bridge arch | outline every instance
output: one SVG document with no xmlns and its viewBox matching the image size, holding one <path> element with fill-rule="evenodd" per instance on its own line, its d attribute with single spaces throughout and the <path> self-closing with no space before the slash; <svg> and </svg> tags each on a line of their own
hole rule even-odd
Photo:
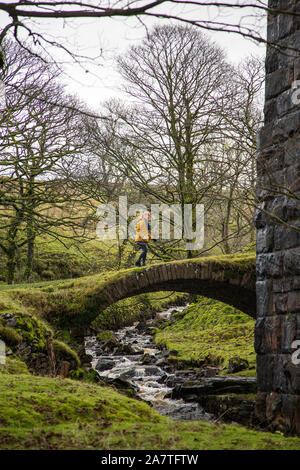
<svg viewBox="0 0 300 470">
<path fill-rule="evenodd" d="M 255 284 L 252 279 L 251 273 L 232 269 L 229 270 L 213 263 L 203 265 L 189 261 L 190 262 L 156 265 L 125 275 L 119 279 L 107 285 L 105 289 L 105 293 L 108 299 L 110 305 L 122 299 L 144 293 L 156 291 L 174 291 L 198 294 L 218 300 L 231 305 L 256 318 L 256 307 Z"/>
<path fill-rule="evenodd" d="M 204 258 L 153 265 L 149 267 L 129 269 L 117 272 L 103 280 L 101 276 L 86 278 L 84 286 L 75 286 L 69 294 L 70 301 L 67 314 L 67 323 L 72 326 L 87 325 L 109 306 L 125 298 L 145 293 L 157 291 L 173 291 L 191 293 L 213 298 L 233 306 L 256 319 L 255 268 L 255 257 L 233 259 L 225 256 L 217 259 L 209 258 Z M 76 303 L 74 299 L 80 298 L 80 307 L 76 312 Z M 62 316 L 60 321 L 64 322 Z"/>
</svg>

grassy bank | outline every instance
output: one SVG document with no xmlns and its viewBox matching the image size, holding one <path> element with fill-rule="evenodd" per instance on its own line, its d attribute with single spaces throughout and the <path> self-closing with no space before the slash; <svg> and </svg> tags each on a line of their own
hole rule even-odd
<svg viewBox="0 0 300 470">
<path fill-rule="evenodd" d="M 164 346 L 173 352 L 169 358 L 180 366 L 191 365 L 197 366 L 208 365 L 219 366 L 227 372 L 229 361 L 244 362 L 246 368 L 239 374 L 246 375 L 255 375 L 255 362 L 256 358 L 254 348 L 254 329 L 255 321 L 249 316 L 230 306 L 212 299 L 197 297 L 196 301 L 191 304 L 188 309 L 174 315 L 175 321 L 162 324 L 155 337 L 155 342 L 160 346 Z"/>
<path fill-rule="evenodd" d="M 177 422 L 175 427 L 173 421 L 159 415 L 145 403 L 131 399 L 109 388 L 77 381 L 36 377 L 29 375 L 12 375 L 4 373 L 0 375 L 0 449 L 7 449 L 144 449 L 188 449 L 197 450 L 206 449 L 278 449 L 285 450 L 300 449 L 300 438 L 286 437 L 280 435 L 249 430 L 241 426 L 216 424 L 198 421 L 188 422 Z"/>
</svg>

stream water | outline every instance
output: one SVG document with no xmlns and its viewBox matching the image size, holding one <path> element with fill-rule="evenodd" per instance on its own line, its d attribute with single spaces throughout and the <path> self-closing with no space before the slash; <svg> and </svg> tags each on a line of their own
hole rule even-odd
<svg viewBox="0 0 300 470">
<path fill-rule="evenodd" d="M 89 336 L 85 338 L 85 347 L 86 353 L 92 356 L 92 366 L 98 373 L 101 378 L 113 384 L 124 383 L 135 390 L 136 396 L 150 404 L 161 414 L 175 419 L 186 420 L 211 420 L 214 416 L 204 411 L 202 407 L 196 402 L 185 402 L 181 399 L 172 399 L 167 397 L 177 383 L 176 376 L 179 372 L 174 371 L 166 359 L 168 351 L 158 349 L 154 343 L 150 329 L 155 327 L 155 319 L 147 321 L 143 324 L 139 323 L 120 329 L 114 333 L 118 346 L 115 350 L 106 353 L 95 336 Z M 174 311 L 182 311 L 186 306 L 174 306 L 156 315 L 167 320 Z M 181 371 L 181 375 L 185 375 L 189 372 Z M 124 352 L 120 352 L 120 346 L 123 347 Z"/>
</svg>

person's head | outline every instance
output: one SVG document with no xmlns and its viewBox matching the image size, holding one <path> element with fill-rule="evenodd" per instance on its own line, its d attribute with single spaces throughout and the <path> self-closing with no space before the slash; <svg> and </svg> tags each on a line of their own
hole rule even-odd
<svg viewBox="0 0 300 470">
<path fill-rule="evenodd" d="M 151 215 L 152 214 L 148 211 L 146 211 L 143 213 L 143 217 L 146 219 L 150 219 Z"/>
</svg>

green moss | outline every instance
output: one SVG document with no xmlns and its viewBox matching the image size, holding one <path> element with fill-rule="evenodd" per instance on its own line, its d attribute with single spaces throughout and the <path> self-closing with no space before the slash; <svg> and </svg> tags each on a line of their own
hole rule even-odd
<svg viewBox="0 0 300 470">
<path fill-rule="evenodd" d="M 32 346 L 34 352 L 46 350 L 46 337 L 53 336 L 53 331 L 46 322 L 32 315 L 24 313 L 14 312 L 12 314 L 15 321 L 15 327 L 5 327 L 6 322 L 5 313 L 0 313 L 0 326 L 0 335 L 4 341 L 13 346 L 19 342 L 23 341 Z"/>
<path fill-rule="evenodd" d="M 281 435 L 250 430 L 242 426 L 196 421 L 176 422 L 161 416 L 146 404 L 120 394 L 110 388 L 76 381 L 29 376 L 14 376 L 14 380 L 7 374 L 1 374 L 0 379 L 0 449 L 11 449 L 91 449 L 112 450 L 116 449 L 177 450 L 218 450 L 224 449 L 241 450 L 245 449 L 250 450 L 258 449 L 281 450 L 300 449 L 299 438 L 287 437 Z"/>
<path fill-rule="evenodd" d="M 100 341 L 107 341 L 116 342 L 116 338 L 114 336 L 111 331 L 107 330 L 100 332 L 97 336 L 97 340 Z"/>
<path fill-rule="evenodd" d="M 16 297 L 9 292 L 1 292 L 0 305 L 0 313 L 8 313 L 12 312 L 25 313 L 26 309 L 22 303 L 16 299 Z M 7 288 L 6 284 L 3 287 Z"/>
<path fill-rule="evenodd" d="M 25 375 L 29 375 L 30 374 L 26 365 L 24 362 L 17 358 L 6 357 L 6 359 L 5 364 L 0 364 L 0 374 Z"/>
<path fill-rule="evenodd" d="M 55 354 L 57 360 L 63 360 L 71 362 L 74 367 L 78 367 L 80 365 L 80 361 L 78 356 L 76 352 L 72 350 L 69 346 L 62 342 L 57 340 L 53 340 L 53 346 Z"/>
<path fill-rule="evenodd" d="M 256 357 L 254 349 L 254 329 L 255 321 L 235 308 L 212 299 L 198 297 L 196 302 L 183 311 L 175 314 L 175 322 L 158 330 L 154 340 L 160 347 L 165 346 L 171 351 L 176 351 L 177 355 L 171 355 L 170 360 L 180 366 L 189 365 L 197 366 L 208 365 L 221 366 L 226 374 L 229 360 L 237 357 L 241 359 L 247 361 L 249 369 L 255 369 Z"/>
<path fill-rule="evenodd" d="M 17 345 L 18 343 L 22 341 L 22 336 L 13 328 L 0 326 L 0 339 L 4 341 L 6 345 L 13 346 Z"/>
<path fill-rule="evenodd" d="M 34 347 L 36 350 L 43 351 L 46 349 L 46 336 L 52 336 L 53 332 L 45 323 L 35 317 L 29 315 L 23 314 L 14 315 L 16 319 L 16 329 L 26 342 Z"/>
<path fill-rule="evenodd" d="M 83 369 L 78 368 L 77 370 L 76 368 L 76 370 L 72 372 L 71 378 L 77 380 L 75 379 L 79 380 L 84 378 L 85 377 L 85 373 Z"/>
<path fill-rule="evenodd" d="M 71 341 L 70 331 L 66 329 L 64 329 L 56 331 L 55 335 L 56 339 L 66 343 L 69 344 L 71 344 L 72 340 Z"/>
<path fill-rule="evenodd" d="M 46 354 L 48 353 L 47 344 L 47 338 L 53 338 L 54 332 L 44 320 L 35 317 L 31 315 L 20 313 L 13 313 L 11 318 L 15 321 L 15 328 L 2 326 L 6 321 L 5 314 L 0 314 L 0 338 L 4 340 L 6 344 L 12 347 L 18 343 L 23 341 L 31 347 L 31 359 L 41 353 Z M 53 341 L 54 349 L 57 361 L 65 360 L 70 362 L 75 370 L 79 367 L 80 361 L 76 352 L 68 345 L 57 339 Z M 63 339 L 69 339 L 71 335 L 62 333 Z M 21 357 L 22 359 L 22 352 L 20 352 Z"/>
<path fill-rule="evenodd" d="M 230 375 L 236 376 L 234 375 L 249 377 L 256 377 L 256 370 L 253 366 L 253 368 L 240 371 L 235 373 L 231 373 Z M 227 372 L 225 368 L 224 372 L 223 370 L 220 375 L 226 375 Z"/>
</svg>

